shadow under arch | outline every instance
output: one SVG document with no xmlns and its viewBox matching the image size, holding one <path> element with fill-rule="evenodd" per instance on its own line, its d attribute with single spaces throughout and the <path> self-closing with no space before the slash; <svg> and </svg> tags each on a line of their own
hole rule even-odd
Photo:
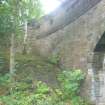
<svg viewBox="0 0 105 105">
<path fill-rule="evenodd" d="M 105 103 L 105 31 L 102 36 L 96 45 L 94 49 L 94 50 L 93 54 L 94 52 L 92 64 L 93 74 L 93 79 L 92 86 L 93 84 L 92 92 L 94 93 L 92 97 L 96 100 L 95 101 L 96 105 L 100 105 L 100 104 L 104 105 Z"/>
</svg>

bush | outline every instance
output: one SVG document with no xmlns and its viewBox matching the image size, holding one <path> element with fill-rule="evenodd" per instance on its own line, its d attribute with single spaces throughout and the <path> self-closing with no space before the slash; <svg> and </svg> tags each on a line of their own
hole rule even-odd
<svg viewBox="0 0 105 105">
<path fill-rule="evenodd" d="M 60 82 L 60 87 L 59 89 L 55 89 L 51 88 L 45 83 L 41 82 L 42 81 L 37 82 L 36 89 L 31 92 L 26 89 L 27 90 L 23 90 L 24 88 L 28 88 L 28 85 L 30 84 L 23 84 L 17 83 L 17 84 L 15 88 L 17 89 L 14 89 L 13 93 L 6 96 L 1 96 L 0 98 L 0 102 L 4 103 L 4 105 L 89 105 L 84 99 L 79 96 L 80 88 L 81 81 L 83 80 L 85 76 L 84 75 L 81 70 L 70 70 L 72 71 L 68 70 L 70 71 L 64 71 L 58 75 L 58 79 Z M 1 77 L 4 78 L 7 82 L 8 78 Z M 3 81 L 1 78 L 0 80 Z"/>
<path fill-rule="evenodd" d="M 6 74 L 2 76 L 2 73 L 0 76 L 0 85 L 6 85 L 10 83 L 10 75 L 8 74 Z"/>
<path fill-rule="evenodd" d="M 71 98 L 72 100 L 72 97 L 77 96 L 79 94 L 80 90 L 80 86 L 81 82 L 84 78 L 85 77 L 83 73 L 82 74 L 81 70 L 70 70 L 72 71 L 68 70 L 70 71 L 64 71 L 58 76 L 58 80 L 59 80 L 61 84 L 61 88 L 66 98 Z"/>
<path fill-rule="evenodd" d="M 58 64 L 60 60 L 60 56 L 58 54 L 54 54 L 48 58 L 49 62 L 50 63 L 56 65 Z"/>
</svg>

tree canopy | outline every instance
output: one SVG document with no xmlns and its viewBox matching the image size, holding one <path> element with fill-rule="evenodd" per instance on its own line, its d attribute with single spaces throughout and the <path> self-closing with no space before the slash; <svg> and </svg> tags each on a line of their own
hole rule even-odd
<svg viewBox="0 0 105 105">
<path fill-rule="evenodd" d="M 40 0 L 0 0 L 0 35 L 7 34 L 8 32 L 8 34 L 12 32 L 14 32 L 20 29 L 20 28 L 24 23 L 25 20 L 28 20 L 26 21 L 33 19 L 33 18 L 38 19 L 42 16 L 43 10 L 42 12 Z"/>
</svg>

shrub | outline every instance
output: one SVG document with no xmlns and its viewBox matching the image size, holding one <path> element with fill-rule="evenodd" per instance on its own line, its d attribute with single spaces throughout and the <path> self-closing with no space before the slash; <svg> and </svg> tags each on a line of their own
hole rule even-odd
<svg viewBox="0 0 105 105">
<path fill-rule="evenodd" d="M 2 76 L 2 73 L 0 76 L 0 85 L 6 85 L 10 83 L 10 75 L 8 74 L 6 74 Z"/>
<path fill-rule="evenodd" d="M 23 84 L 17 83 L 16 87 L 14 88 L 16 88 L 13 93 L 6 96 L 1 96 L 0 98 L 0 102 L 4 103 L 4 105 L 89 105 L 89 103 L 79 96 L 80 88 L 81 81 L 83 80 L 85 76 L 84 75 L 81 70 L 70 70 L 72 71 L 68 70 L 70 71 L 64 71 L 58 75 L 58 79 L 60 82 L 60 86 L 62 86 L 58 89 L 53 89 L 49 87 L 46 83 L 40 82 L 42 81 L 37 82 L 36 89 L 31 92 L 30 92 L 27 90 L 22 91 L 25 87 L 26 89 L 28 84 Z M 9 78 L 4 79 L 7 81 L 8 79 Z M 22 84 L 22 89 L 21 87 Z M 17 90 L 18 88 L 18 92 Z"/>
<path fill-rule="evenodd" d="M 50 63 L 55 65 L 59 63 L 60 59 L 60 56 L 57 54 L 53 54 L 53 55 L 48 58 L 48 59 Z"/>
<path fill-rule="evenodd" d="M 68 70 L 70 71 L 64 71 L 58 76 L 58 80 L 59 80 L 61 84 L 61 88 L 66 98 L 71 98 L 79 94 L 80 90 L 80 86 L 81 82 L 84 78 L 84 74 L 80 71 L 82 70 L 70 70 L 72 71 Z"/>
</svg>

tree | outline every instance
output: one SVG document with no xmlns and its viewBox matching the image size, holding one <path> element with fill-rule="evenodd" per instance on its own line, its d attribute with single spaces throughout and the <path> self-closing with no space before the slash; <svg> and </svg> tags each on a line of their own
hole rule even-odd
<svg viewBox="0 0 105 105">
<path fill-rule="evenodd" d="M 21 0 L 20 5 L 19 3 L 20 10 L 19 8 L 19 13 L 21 17 L 22 21 L 22 23 L 24 26 L 25 33 L 24 38 L 24 47 L 23 51 L 26 52 L 25 49 L 26 42 L 27 36 L 27 25 L 28 21 L 29 21 L 33 19 L 37 19 L 38 20 L 42 15 L 43 17 L 43 12 L 41 8 L 41 5 L 40 0 Z"/>
<path fill-rule="evenodd" d="M 34 18 L 38 18 L 37 19 L 41 17 L 41 13 L 42 13 L 41 9 L 40 2 L 39 0 L 1 0 L 0 3 L 0 24 L 1 22 L 0 27 L 0 36 L 4 35 L 8 36 L 11 40 L 9 41 L 11 41 L 10 52 L 10 70 L 11 80 L 13 83 L 14 79 L 14 77 L 13 79 L 15 72 L 15 58 L 14 60 L 15 52 L 14 47 L 15 43 L 15 39 L 20 33 L 22 29 L 22 26 L 25 26 L 26 27 L 25 32 L 26 33 L 24 37 L 24 43 L 27 36 L 27 25 L 28 21 Z"/>
</svg>

